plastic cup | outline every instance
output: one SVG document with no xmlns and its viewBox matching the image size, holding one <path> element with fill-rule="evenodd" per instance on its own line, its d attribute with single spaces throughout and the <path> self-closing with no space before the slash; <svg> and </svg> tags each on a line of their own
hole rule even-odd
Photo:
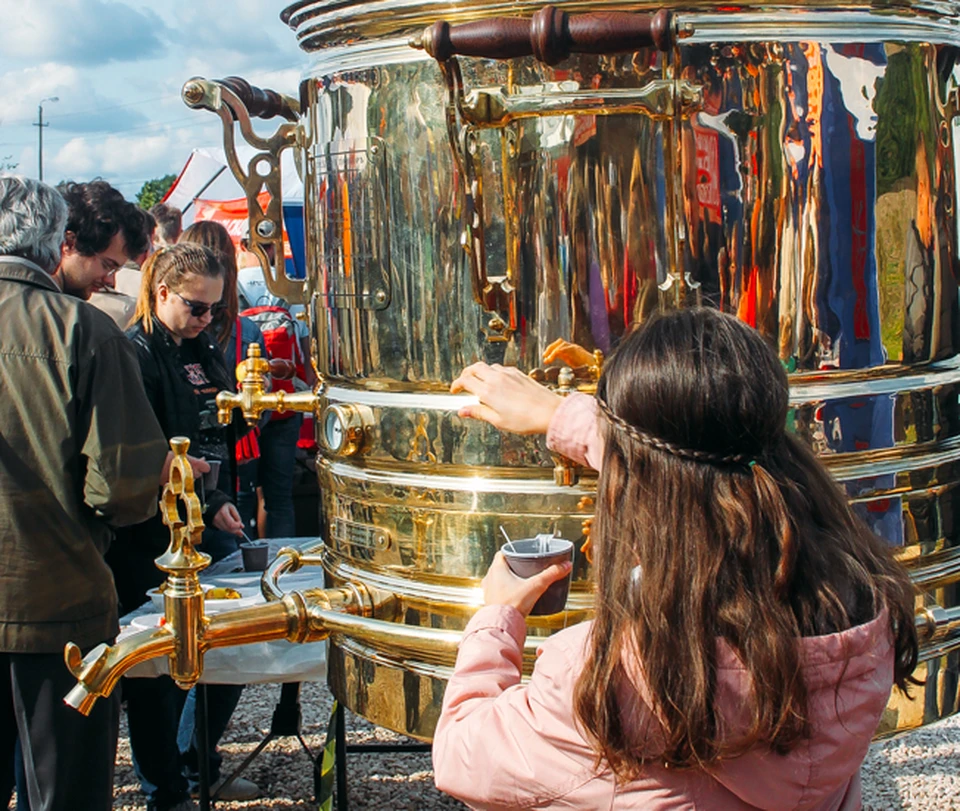
<svg viewBox="0 0 960 811">
<path fill-rule="evenodd" d="M 515 540 L 501 546 L 501 550 L 509 567 L 514 574 L 522 578 L 528 578 L 537 574 L 552 565 L 573 560 L 573 545 L 571 541 L 551 536 L 539 536 L 535 538 Z M 572 571 L 567 576 L 551 584 L 538 600 L 529 614 L 538 616 L 558 613 L 563 610 L 566 604 L 572 576 Z"/>
<path fill-rule="evenodd" d="M 218 482 L 219 474 L 221 463 L 219 460 L 206 460 L 210 468 L 207 473 L 202 474 L 202 479 L 205 490 L 211 490 L 216 489 Z"/>
<path fill-rule="evenodd" d="M 244 570 L 249 572 L 258 571 L 263 571 L 267 568 L 268 562 L 269 547 L 267 542 L 262 540 L 255 540 L 239 544 L 242 556 Z"/>
</svg>

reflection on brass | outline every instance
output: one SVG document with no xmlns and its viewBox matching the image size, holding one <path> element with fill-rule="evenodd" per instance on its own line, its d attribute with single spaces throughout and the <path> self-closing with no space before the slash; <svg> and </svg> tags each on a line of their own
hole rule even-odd
<svg viewBox="0 0 960 811">
<path fill-rule="evenodd" d="M 381 7 L 311 2 L 293 4 L 284 16 L 315 60 L 300 88 L 301 114 L 291 141 L 303 169 L 311 359 L 323 379 L 322 410 L 363 407 L 373 428 L 353 455 L 340 455 L 322 442 L 317 467 L 323 502 L 323 546 L 304 558 L 323 566 L 330 589 L 305 603 L 325 611 L 356 611 L 329 639 L 328 682 L 340 700 L 373 721 L 424 739 L 432 736 L 450 660 L 443 654 L 479 603 L 478 584 L 498 547 L 498 525 L 517 538 L 554 530 L 577 547 L 570 600 L 561 620 L 530 621 L 532 639 L 589 616 L 592 594 L 589 540 L 596 477 L 586 470 L 572 486 L 556 484 L 553 457 L 540 437 L 511 436 L 457 414 L 469 398 L 448 391 L 461 368 L 478 360 L 509 365 L 557 387 L 564 365 L 574 373 L 562 388 L 592 391 L 606 357 L 628 332 L 665 308 L 718 306 L 757 329 L 775 349 L 791 381 L 790 429 L 820 455 L 867 524 L 894 546 L 919 587 L 923 656 L 915 698 L 891 700 L 880 734 L 916 728 L 957 712 L 960 686 L 956 613 L 960 600 L 960 397 L 956 145 L 960 72 L 954 43 L 960 12 L 944 5 L 935 16 L 909 2 L 891 13 L 859 0 L 833 10 L 794 2 L 762 9 L 698 2 L 676 17 L 682 37 L 671 52 L 575 56 L 554 69 L 528 57 L 504 61 L 459 57 L 442 65 L 405 47 L 406 37 L 442 18 L 456 24 L 502 15 L 502 4 L 395 0 Z M 558 338 L 584 349 L 586 357 L 542 360 Z M 254 381 L 249 396 L 230 395 L 253 415 Z M 264 591 L 282 605 L 282 590 L 264 580 Z M 569 12 L 591 11 L 583 4 L 559 3 Z"/>
<path fill-rule="evenodd" d="M 217 396 L 218 420 L 225 425 L 230 422 L 232 409 L 239 408 L 248 424 L 252 426 L 257 424 L 262 414 L 267 411 L 316 413 L 319 393 L 322 389 L 322 378 L 313 391 L 291 393 L 281 390 L 267 391 L 267 377 L 269 373 L 269 363 L 261 354 L 261 348 L 257 342 L 249 344 L 247 359 L 237 365 L 236 374 L 239 385 L 239 392 L 220 392 Z"/>
</svg>

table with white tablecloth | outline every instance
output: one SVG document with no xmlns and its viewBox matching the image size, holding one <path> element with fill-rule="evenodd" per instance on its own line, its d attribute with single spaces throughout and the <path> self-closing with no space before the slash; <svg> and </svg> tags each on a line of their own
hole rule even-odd
<svg viewBox="0 0 960 811">
<path fill-rule="evenodd" d="M 321 681 L 326 678 L 325 643 L 297 644 L 282 639 L 210 650 L 205 653 L 200 681 L 206 683 L 233 684 Z M 207 615 L 228 608 L 238 608 L 265 602 L 260 592 L 261 572 L 244 572 L 239 550 L 200 573 L 200 580 L 204 588 L 217 586 L 233 588 L 242 595 L 234 607 L 231 600 L 216 600 L 216 608 L 206 606 Z M 317 565 L 280 577 L 279 585 L 285 592 L 323 586 L 323 569 Z M 121 618 L 121 639 L 149 625 L 162 609 L 148 601 L 143 606 Z M 169 672 L 166 656 L 141 662 L 127 673 L 128 677 L 154 677 Z M 288 538 L 269 540 L 270 560 L 284 546 L 299 548 L 315 545 L 319 539 Z"/>
</svg>

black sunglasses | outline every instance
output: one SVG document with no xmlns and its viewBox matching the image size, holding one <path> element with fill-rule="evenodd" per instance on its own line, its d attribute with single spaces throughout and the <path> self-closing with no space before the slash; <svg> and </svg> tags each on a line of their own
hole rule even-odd
<svg viewBox="0 0 960 811">
<path fill-rule="evenodd" d="M 187 299 L 177 292 L 176 294 L 190 309 L 190 315 L 196 318 L 200 318 L 207 314 L 208 310 L 215 318 L 225 310 L 226 306 L 223 302 L 218 302 L 211 305 L 204 302 L 197 302 Z"/>
</svg>

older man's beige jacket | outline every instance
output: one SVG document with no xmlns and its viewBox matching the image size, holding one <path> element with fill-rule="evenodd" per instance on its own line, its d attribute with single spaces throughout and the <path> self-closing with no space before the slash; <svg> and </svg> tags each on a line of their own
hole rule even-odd
<svg viewBox="0 0 960 811">
<path fill-rule="evenodd" d="M 117 597 L 111 573 L 103 558 L 115 527 L 144 521 L 157 510 L 159 476 L 167 450 L 165 440 L 144 392 L 134 348 L 110 318 L 87 303 L 61 293 L 51 276 L 30 261 L 0 256 L 0 598 L 0 652 L 56 653 L 70 640 L 85 647 L 114 636 L 118 630 Z"/>
</svg>

